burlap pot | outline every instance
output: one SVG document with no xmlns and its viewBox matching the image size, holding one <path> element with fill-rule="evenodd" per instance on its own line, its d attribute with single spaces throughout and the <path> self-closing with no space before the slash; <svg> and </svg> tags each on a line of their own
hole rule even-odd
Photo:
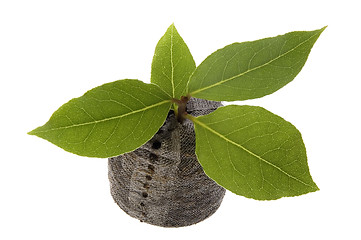
<svg viewBox="0 0 361 240">
<path fill-rule="evenodd" d="M 179 227 L 191 225 L 201 221 L 213 214 L 221 204 L 226 190 L 217 184 L 205 174 L 195 155 L 195 136 L 192 122 L 186 119 L 180 124 L 176 119 L 174 113 L 170 111 L 164 124 L 154 137 L 145 144 L 132 152 L 108 159 L 109 177 L 112 197 L 122 210 L 143 222 L 164 227 Z M 217 109 L 222 103 L 192 98 L 187 102 L 187 112 L 194 116 L 205 115 Z"/>
</svg>

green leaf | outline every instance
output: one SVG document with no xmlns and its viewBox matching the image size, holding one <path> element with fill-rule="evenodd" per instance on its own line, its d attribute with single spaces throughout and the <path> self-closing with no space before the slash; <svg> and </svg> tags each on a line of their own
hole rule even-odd
<svg viewBox="0 0 361 240">
<path fill-rule="evenodd" d="M 73 99 L 59 108 L 51 117 L 49 121 L 44 125 L 30 132 L 29 134 L 39 136 L 68 151 L 83 156 L 104 158 L 118 155 L 127 152 L 132 151 L 146 142 L 154 135 L 164 122 L 171 105 L 169 98 L 159 87 L 153 84 L 146 84 L 138 80 L 132 80 L 128 79 L 108 83 L 90 90 L 81 97 Z"/>
<path fill-rule="evenodd" d="M 215 52 L 205 59 L 197 68 L 191 77 L 189 83 L 189 92 L 191 96 L 210 100 L 223 101 L 232 101 L 258 98 L 273 93 L 284 86 L 295 78 L 302 68 L 306 61 L 311 49 L 325 27 L 321 29 L 313 31 L 305 31 L 291 32 L 281 36 L 263 39 L 251 42 L 235 43 L 227 46 Z"/>
<path fill-rule="evenodd" d="M 260 107 L 231 105 L 225 107 L 221 107 L 211 114 L 195 118 L 189 117 L 194 123 L 196 136 L 196 154 L 207 175 L 213 179 L 219 184 L 229 190 L 239 195 L 260 200 L 271 200 L 283 197 L 300 195 L 318 190 L 310 175 L 308 167 L 305 147 L 300 133 L 294 126 L 280 117 Z"/>
<path fill-rule="evenodd" d="M 180 99 L 181 96 L 185 94 L 187 83 L 188 85 L 189 78 L 195 69 L 195 63 L 191 54 L 187 46 L 177 31 L 173 24 L 172 24 L 158 43 L 155 50 L 155 54 L 153 58 L 151 72 L 151 82 L 156 84 L 162 88 L 170 97 Z"/>
</svg>

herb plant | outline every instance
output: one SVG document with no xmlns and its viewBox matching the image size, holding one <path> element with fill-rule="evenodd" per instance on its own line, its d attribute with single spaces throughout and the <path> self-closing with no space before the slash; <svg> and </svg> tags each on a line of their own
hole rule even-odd
<svg viewBox="0 0 361 240">
<path fill-rule="evenodd" d="M 325 28 L 313 31 L 298 31 L 250 42 L 234 43 L 216 51 L 209 56 L 197 67 L 187 46 L 172 24 L 157 44 L 152 64 L 150 85 L 139 80 L 129 79 L 119 80 L 99 86 L 87 92 L 83 96 L 71 100 L 55 111 L 48 122 L 28 133 L 45 139 L 71 153 L 89 157 L 108 158 L 132 151 L 144 144 L 155 135 L 166 119 L 168 112 L 172 109 L 181 123 L 187 119 L 193 122 L 196 136 L 196 155 L 206 174 L 220 185 L 236 194 L 259 200 L 269 200 L 298 195 L 319 190 L 309 172 L 305 147 L 300 133 L 291 123 L 261 107 L 232 105 L 224 106 L 205 116 L 194 117 L 186 112 L 187 101 L 192 97 L 216 101 L 235 101 L 259 98 L 277 91 L 295 78 L 305 63 L 314 44 Z"/>
</svg>

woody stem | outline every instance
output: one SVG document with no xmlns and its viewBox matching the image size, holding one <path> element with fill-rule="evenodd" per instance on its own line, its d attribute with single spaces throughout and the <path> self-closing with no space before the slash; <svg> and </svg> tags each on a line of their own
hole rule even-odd
<svg viewBox="0 0 361 240">
<path fill-rule="evenodd" d="M 182 96 L 180 100 L 178 99 L 172 99 L 172 102 L 178 105 L 178 108 L 176 112 L 175 111 L 178 122 L 182 123 L 185 118 L 185 115 L 187 115 L 186 109 L 187 103 L 188 102 L 190 97 L 188 96 Z"/>
</svg>

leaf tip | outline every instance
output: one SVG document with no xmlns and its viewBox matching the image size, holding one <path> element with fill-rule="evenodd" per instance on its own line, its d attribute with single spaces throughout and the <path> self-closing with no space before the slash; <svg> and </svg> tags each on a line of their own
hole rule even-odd
<svg viewBox="0 0 361 240">
<path fill-rule="evenodd" d="M 44 126 L 40 126 L 26 133 L 29 135 L 31 135 L 40 136 L 38 134 L 42 131 Z"/>
<path fill-rule="evenodd" d="M 310 188 L 305 194 L 307 193 L 316 192 L 320 190 L 318 186 L 317 186 L 315 182 L 312 181 L 312 185 L 311 183 Z"/>
<path fill-rule="evenodd" d="M 322 28 L 320 30 L 321 33 L 329 26 L 327 25 Z"/>
<path fill-rule="evenodd" d="M 168 29 L 176 29 L 174 23 L 174 21 L 169 27 Z"/>
<path fill-rule="evenodd" d="M 35 133 L 35 129 L 32 130 L 26 133 L 29 135 L 35 135 L 34 131 Z"/>
<path fill-rule="evenodd" d="M 36 135 L 37 133 L 36 132 L 38 131 L 35 131 L 39 128 L 36 128 L 26 133 L 29 135 Z"/>
</svg>

